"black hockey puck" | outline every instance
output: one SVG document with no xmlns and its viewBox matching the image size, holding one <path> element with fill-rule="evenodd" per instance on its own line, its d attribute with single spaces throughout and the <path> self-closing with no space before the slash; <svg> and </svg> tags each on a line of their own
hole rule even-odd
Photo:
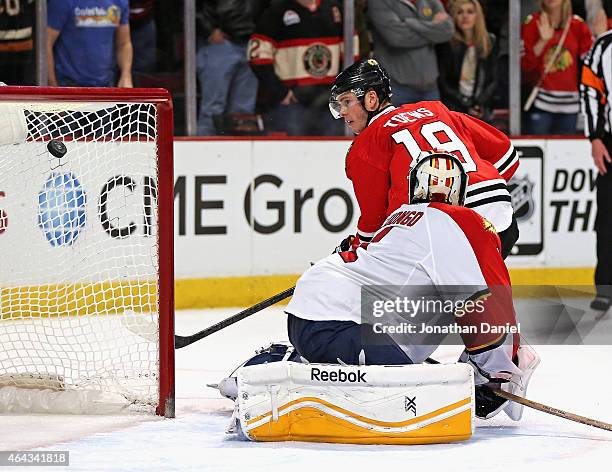
<svg viewBox="0 0 612 472">
<path fill-rule="evenodd" d="M 61 158 L 67 153 L 67 149 L 65 145 L 61 142 L 57 140 L 51 140 L 47 145 L 48 150 L 53 156 L 57 158 Z"/>
</svg>

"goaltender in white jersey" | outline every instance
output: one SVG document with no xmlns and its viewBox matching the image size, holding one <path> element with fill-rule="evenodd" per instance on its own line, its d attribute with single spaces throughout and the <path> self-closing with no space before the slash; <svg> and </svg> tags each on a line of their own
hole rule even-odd
<svg viewBox="0 0 612 472">
<path fill-rule="evenodd" d="M 287 307 L 289 339 L 300 355 L 311 362 L 380 365 L 423 363 L 447 333 L 459 333 L 466 348 L 461 359 L 475 367 L 477 385 L 502 383 L 506 389 L 523 394 L 529 377 L 538 361 L 536 354 L 526 346 L 520 346 L 509 275 L 500 253 L 500 241 L 492 225 L 474 211 L 463 206 L 468 178 L 458 158 L 445 152 L 425 152 L 413 163 L 409 178 L 411 204 L 403 205 L 389 216 L 369 243 L 364 243 L 355 250 L 332 254 L 307 270 L 298 281 L 293 298 Z M 479 391 L 489 397 L 476 415 L 490 418 L 504 407 L 511 418 L 518 420 L 523 412 L 519 405 L 507 404 L 484 388 Z M 431 305 L 438 313 L 428 313 Z"/>
<path fill-rule="evenodd" d="M 237 401 L 231 429 L 242 431 L 249 439 L 267 441 L 288 440 L 400 444 L 458 441 L 470 438 L 473 427 L 472 414 L 487 419 L 503 410 L 514 420 L 520 419 L 523 407 L 497 396 L 492 389 L 498 387 L 524 397 L 529 379 L 540 358 L 528 346 L 519 346 L 509 275 L 500 254 L 501 242 L 491 224 L 471 209 L 463 207 L 468 178 L 460 161 L 451 153 L 431 151 L 412 161 L 409 177 L 410 205 L 404 205 L 389 216 L 370 242 L 350 251 L 334 253 L 308 269 L 298 281 L 292 300 L 287 307 L 289 339 L 293 347 L 276 343 L 258 354 L 218 386 L 223 394 Z M 459 363 L 440 365 L 422 364 L 443 338 L 444 330 L 460 334 L 465 348 Z"/>
</svg>

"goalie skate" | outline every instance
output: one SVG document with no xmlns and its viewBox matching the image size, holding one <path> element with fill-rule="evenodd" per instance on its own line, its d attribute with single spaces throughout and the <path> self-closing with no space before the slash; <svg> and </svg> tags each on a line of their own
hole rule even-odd
<svg viewBox="0 0 612 472">
<path fill-rule="evenodd" d="M 300 362 L 300 356 L 289 342 L 274 342 L 266 347 L 263 347 L 256 351 L 255 355 L 251 357 L 231 372 L 228 377 L 224 378 L 217 384 L 207 384 L 208 387 L 217 389 L 225 397 L 235 401 L 238 394 L 236 372 L 239 368 L 247 366 L 269 363 L 274 362 L 287 361 Z"/>
</svg>

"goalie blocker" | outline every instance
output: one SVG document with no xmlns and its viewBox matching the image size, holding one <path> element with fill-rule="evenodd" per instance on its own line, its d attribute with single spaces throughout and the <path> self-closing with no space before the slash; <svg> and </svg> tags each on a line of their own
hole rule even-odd
<svg viewBox="0 0 612 472">
<path fill-rule="evenodd" d="M 368 444 L 421 444 L 453 442 L 467 440 L 472 436 L 474 425 L 474 389 L 473 370 L 466 364 L 383 366 L 354 366 L 323 364 L 303 364 L 285 361 L 242 367 L 237 372 L 238 393 L 231 432 L 238 429 L 249 439 L 255 441 L 299 441 Z"/>
</svg>

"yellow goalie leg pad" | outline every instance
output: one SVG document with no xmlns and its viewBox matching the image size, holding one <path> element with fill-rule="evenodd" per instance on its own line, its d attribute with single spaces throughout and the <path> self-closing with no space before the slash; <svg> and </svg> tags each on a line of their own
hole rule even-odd
<svg viewBox="0 0 612 472">
<path fill-rule="evenodd" d="M 366 444 L 421 444 L 453 442 L 467 440 L 472 436 L 474 424 L 474 389 L 473 370 L 467 364 L 387 366 L 347 366 L 323 364 L 299 364 L 291 362 L 279 362 L 240 368 L 237 374 L 238 394 L 236 415 L 243 433 L 248 439 L 256 441 L 301 441 Z"/>
</svg>

